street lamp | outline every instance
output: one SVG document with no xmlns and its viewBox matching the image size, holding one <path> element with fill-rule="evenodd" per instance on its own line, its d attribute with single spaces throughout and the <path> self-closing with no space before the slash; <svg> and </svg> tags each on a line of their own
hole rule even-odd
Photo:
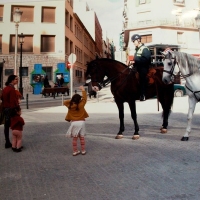
<svg viewBox="0 0 200 200">
<path fill-rule="evenodd" d="M 197 28 L 198 28 L 199 32 L 199 40 L 200 38 L 200 10 L 199 12 L 195 19 Z"/>
<path fill-rule="evenodd" d="M 15 60 L 14 73 L 16 76 L 17 72 L 17 48 L 18 40 L 17 42 L 18 36 L 18 28 L 21 18 L 21 16 L 23 12 L 18 9 L 20 8 L 17 8 L 13 13 L 13 20 L 15 24 Z"/>
<path fill-rule="evenodd" d="M 24 42 L 24 36 L 22 32 L 20 36 L 19 34 L 20 51 L 20 71 L 19 69 L 20 75 L 20 79 L 19 92 L 21 93 L 22 97 L 22 99 L 24 99 L 23 94 L 22 79 L 22 46 Z"/>
</svg>

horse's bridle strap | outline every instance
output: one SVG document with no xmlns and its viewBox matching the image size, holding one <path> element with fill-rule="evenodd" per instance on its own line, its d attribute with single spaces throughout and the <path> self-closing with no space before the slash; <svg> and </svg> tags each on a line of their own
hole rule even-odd
<svg viewBox="0 0 200 200">
<path fill-rule="evenodd" d="M 200 99 L 197 98 L 196 93 L 200 93 L 200 91 L 194 91 L 196 92 L 192 91 L 185 83 L 185 87 L 191 92 L 192 92 L 195 97 L 197 101 L 200 101 Z"/>
<path fill-rule="evenodd" d="M 91 80 L 91 82 L 95 82 L 98 83 L 98 84 L 101 88 L 106 86 L 113 81 L 117 79 L 120 75 L 121 74 L 122 74 L 128 69 L 130 68 L 126 68 L 121 72 L 119 72 L 121 73 L 116 76 L 109 78 L 111 79 L 108 78 L 105 80 L 99 83 L 98 81 Z"/>
</svg>

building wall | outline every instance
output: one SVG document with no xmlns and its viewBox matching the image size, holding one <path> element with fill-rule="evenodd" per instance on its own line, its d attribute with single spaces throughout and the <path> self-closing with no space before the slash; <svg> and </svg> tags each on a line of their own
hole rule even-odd
<svg viewBox="0 0 200 200">
<path fill-rule="evenodd" d="M 103 40 L 102 35 L 102 29 L 98 19 L 96 15 L 96 12 L 95 15 L 95 33 L 96 49 L 96 54 L 100 57 L 102 57 L 103 53 L 102 44 L 102 38 Z"/>
<path fill-rule="evenodd" d="M 96 15 L 95 11 L 90 9 L 85 0 L 74 0 L 74 11 L 79 17 L 90 34 L 93 39 L 96 43 L 95 50 L 95 54 L 101 57 L 103 56 L 102 41 L 102 29 L 97 16 Z"/>
<path fill-rule="evenodd" d="M 124 26 L 125 34 L 124 38 L 129 50 L 131 54 L 134 52 L 134 47 L 131 41 L 131 36 L 136 33 L 142 35 L 152 35 L 152 41 L 146 45 L 159 44 L 179 45 L 181 51 L 188 53 L 195 54 L 200 54 L 200 46 L 196 44 L 200 44 L 199 37 L 199 32 L 196 26 L 195 21 L 195 17 L 197 16 L 199 4 L 199 0 L 183 0 L 183 3 L 175 2 L 175 0 L 168 1 L 162 0 L 144 0 L 145 4 L 139 4 L 140 0 L 124 0 L 124 19 L 125 21 Z M 178 38 L 181 33 L 182 37 L 181 42 Z"/>
<path fill-rule="evenodd" d="M 15 59 L 15 52 L 9 52 L 10 39 L 10 35 L 15 35 L 15 23 L 11 21 L 11 8 L 13 5 L 21 7 L 22 6 L 34 6 L 34 11 L 33 22 L 19 22 L 18 34 L 33 35 L 33 52 L 22 52 L 22 67 L 28 67 L 28 76 L 23 76 L 23 86 L 25 92 L 32 91 L 32 87 L 30 85 L 30 74 L 34 68 L 34 64 L 42 64 L 43 67 L 52 67 L 51 78 L 50 83 L 53 87 L 55 80 L 54 73 L 57 68 L 57 64 L 65 62 L 67 66 L 68 57 L 71 53 L 75 53 L 75 47 L 77 47 L 81 50 L 82 54 L 82 62 L 76 62 L 73 69 L 74 71 L 74 85 L 85 82 L 85 78 L 84 74 L 86 70 L 86 60 L 84 59 L 84 55 L 88 55 L 88 61 L 89 61 L 95 58 L 95 42 L 89 33 L 86 28 L 77 16 L 73 12 L 73 6 L 72 1 L 58 0 L 60 1 L 45 1 L 26 3 L 12 3 L 0 4 L 4 6 L 3 11 L 3 19 L 0 23 L 0 34 L 2 37 L 2 52 L 0 52 L 0 63 L 3 59 L 5 60 L 2 71 L 1 75 L 1 87 L 3 87 L 8 76 L 4 74 L 6 69 L 14 69 Z M 46 53 L 41 52 L 41 35 L 55 35 L 55 51 Z M 42 7 L 52 7 L 56 9 L 55 16 L 55 23 L 41 23 Z M 78 39 L 75 35 L 75 23 L 79 25 L 84 35 L 86 35 L 90 44 L 86 48 L 83 42 Z M 69 28 L 66 24 L 66 12 L 68 12 L 72 20 L 71 20 Z M 17 75 L 19 75 L 20 57 L 20 53 L 18 50 L 17 61 Z M 66 52 L 66 38 L 68 38 L 69 43 L 71 43 L 70 51 Z M 77 70 L 81 71 L 81 73 L 77 74 Z M 26 36 L 25 39 L 24 46 L 26 42 Z M 23 8 L 19 10 L 23 11 Z"/>
<path fill-rule="evenodd" d="M 21 3 L 17 3 L 13 4 L 9 3 L 4 4 L 3 20 L 0 24 L 0 33 L 2 36 L 2 54 L 0 55 L 0 59 L 4 59 L 5 61 L 3 69 L 2 78 L 2 86 L 3 86 L 8 76 L 5 75 L 5 69 L 13 69 L 15 64 L 15 57 L 14 52 L 9 52 L 10 35 L 15 35 L 15 23 L 11 21 L 11 9 L 12 5 L 19 6 L 34 6 L 34 11 L 33 22 L 19 22 L 18 33 L 19 34 L 23 33 L 25 35 L 33 35 L 33 52 L 27 53 L 23 53 L 23 45 L 22 48 L 22 67 L 28 67 L 28 76 L 23 77 L 23 86 L 25 91 L 30 91 L 33 89 L 30 85 L 30 74 L 34 69 L 34 64 L 42 64 L 44 68 L 44 66 L 52 66 L 52 77 L 53 77 L 53 73 L 57 67 L 57 63 L 61 62 L 65 62 L 65 46 L 63 40 L 65 34 L 64 27 L 64 8 L 65 6 L 64 1 L 59 1 L 59 5 L 56 1 L 44 2 L 32 2 L 25 5 Z M 55 35 L 55 51 L 50 53 L 41 53 L 40 49 L 41 45 L 41 35 Z M 43 6 L 48 7 L 56 7 L 55 18 L 55 23 L 41 23 L 41 11 Z M 20 53 L 18 50 L 17 61 L 17 75 L 19 75 L 20 59 Z M 26 36 L 25 38 L 24 44 L 25 46 L 26 40 Z M 23 7 L 19 10 L 23 11 Z M 53 83 L 53 78 L 51 80 Z"/>
<path fill-rule="evenodd" d="M 73 19 L 72 31 L 70 27 L 66 26 L 66 33 L 65 37 L 67 37 L 72 43 L 72 47 L 71 52 L 67 53 L 66 54 L 66 60 L 70 54 L 71 53 L 75 53 L 75 48 L 81 49 L 82 53 L 82 59 L 76 59 L 78 60 L 74 63 L 73 70 L 73 75 L 74 85 L 80 84 L 85 82 L 85 77 L 86 67 L 87 62 L 91 61 L 91 60 L 95 59 L 95 46 L 96 44 L 92 36 L 87 28 L 83 22 L 83 21 L 80 14 L 79 16 L 76 10 L 76 1 L 74 1 L 73 8 L 70 4 L 70 2 L 66 1 L 66 9 L 70 14 L 70 15 Z M 78 28 L 81 35 L 79 39 L 76 35 L 75 28 L 75 23 Z M 76 76 L 77 72 L 77 70 L 82 72 L 82 76 Z M 88 46 L 85 45 L 84 38 L 87 38 L 88 42 Z M 79 4 L 80 8 L 83 8 L 82 4 Z M 84 11 L 82 11 L 82 14 L 84 14 Z M 86 9 L 85 12 L 86 14 Z"/>
</svg>

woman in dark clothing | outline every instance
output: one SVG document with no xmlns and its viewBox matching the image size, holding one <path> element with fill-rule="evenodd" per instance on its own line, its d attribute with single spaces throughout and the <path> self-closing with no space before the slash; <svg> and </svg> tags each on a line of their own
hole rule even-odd
<svg viewBox="0 0 200 200">
<path fill-rule="evenodd" d="M 14 86 L 18 84 L 18 77 L 15 75 L 10 75 L 8 78 L 7 82 L 5 83 L 6 87 L 3 89 L 1 99 L 2 99 L 2 103 L 5 117 L 4 129 L 4 133 L 6 142 L 5 144 L 5 148 L 10 148 L 12 145 L 9 138 L 10 119 L 10 115 L 12 111 L 12 109 L 17 107 L 18 105 L 19 107 L 19 97 L 18 97 Z"/>
</svg>

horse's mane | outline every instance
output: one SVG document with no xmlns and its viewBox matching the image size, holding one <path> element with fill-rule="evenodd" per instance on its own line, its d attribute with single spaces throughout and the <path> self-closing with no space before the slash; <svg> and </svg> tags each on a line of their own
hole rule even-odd
<svg viewBox="0 0 200 200">
<path fill-rule="evenodd" d="M 173 53 L 175 54 L 177 61 L 181 67 L 184 67 L 182 68 L 186 69 L 188 65 L 188 67 L 191 71 L 189 72 L 194 73 L 195 73 L 199 72 L 200 74 L 200 60 L 199 60 L 195 57 L 187 53 L 183 52 L 174 51 Z"/>
<path fill-rule="evenodd" d="M 122 65 L 123 67 L 127 68 L 129 67 L 125 64 L 119 61 L 113 59 L 105 58 L 97 58 L 99 59 L 95 59 L 91 61 L 86 64 L 87 67 L 86 76 L 88 75 L 88 72 L 90 69 L 91 68 L 98 65 L 100 60 L 101 63 L 101 61 L 105 61 L 114 65 L 115 63 L 118 64 Z"/>
<path fill-rule="evenodd" d="M 103 61 L 112 62 L 114 63 L 115 62 L 120 64 L 124 66 L 125 67 L 129 67 L 127 65 L 119 61 L 113 59 L 105 58 L 97 58 L 99 59 L 95 59 L 91 61 L 88 63 L 87 62 L 87 66 L 88 66 L 93 63 L 103 60 Z"/>
</svg>

